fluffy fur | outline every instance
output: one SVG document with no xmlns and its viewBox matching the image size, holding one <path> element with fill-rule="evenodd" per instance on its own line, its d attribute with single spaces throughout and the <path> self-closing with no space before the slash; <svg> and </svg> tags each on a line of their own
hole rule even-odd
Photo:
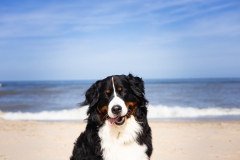
<svg viewBox="0 0 240 160">
<path fill-rule="evenodd" d="M 88 112 L 87 125 L 85 131 L 77 138 L 70 160 L 120 160 L 124 159 L 129 160 L 149 160 L 152 153 L 152 143 L 151 130 L 148 124 L 147 117 L 147 108 L 146 106 L 148 102 L 144 94 L 144 83 L 141 78 L 132 76 L 130 73 L 128 76 L 124 75 L 117 75 L 108 77 L 95 83 L 86 91 L 85 95 L 86 99 L 81 105 L 82 106 L 88 105 Z"/>
</svg>

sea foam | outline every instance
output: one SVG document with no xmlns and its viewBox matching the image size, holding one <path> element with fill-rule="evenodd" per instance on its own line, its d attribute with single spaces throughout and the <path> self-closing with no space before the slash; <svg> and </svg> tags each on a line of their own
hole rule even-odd
<svg viewBox="0 0 240 160">
<path fill-rule="evenodd" d="M 195 118 L 208 117 L 229 116 L 240 116 L 240 109 L 238 108 L 220 108 L 212 107 L 200 109 L 201 108 L 187 107 L 183 107 L 175 106 L 177 107 L 172 107 L 157 105 L 158 106 L 149 105 L 148 108 L 148 118 L 151 119 L 160 119 L 169 118 L 167 119 L 176 118 Z M 86 106 L 81 108 L 75 109 L 66 110 L 54 111 L 45 111 L 33 113 L 27 112 L 1 112 L 0 110 L 0 117 L 9 120 L 30 120 L 51 121 L 76 121 L 83 120 L 87 118 L 86 111 L 87 113 L 87 108 Z"/>
</svg>

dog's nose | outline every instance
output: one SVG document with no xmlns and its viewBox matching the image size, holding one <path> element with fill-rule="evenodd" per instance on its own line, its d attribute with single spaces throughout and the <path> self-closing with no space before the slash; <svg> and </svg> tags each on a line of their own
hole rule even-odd
<svg viewBox="0 0 240 160">
<path fill-rule="evenodd" d="M 120 112 L 121 114 L 122 108 L 120 105 L 114 105 L 111 110 L 112 110 L 112 113 L 116 115 L 118 115 Z"/>
</svg>

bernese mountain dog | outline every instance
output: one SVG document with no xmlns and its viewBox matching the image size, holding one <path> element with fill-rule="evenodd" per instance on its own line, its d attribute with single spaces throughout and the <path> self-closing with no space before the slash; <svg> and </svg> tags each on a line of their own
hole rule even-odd
<svg viewBox="0 0 240 160">
<path fill-rule="evenodd" d="M 118 75 L 110 76 L 102 80 L 96 82 L 85 92 L 85 101 L 81 103 L 81 106 L 89 105 L 87 112 L 88 117 L 85 131 L 81 133 L 75 143 L 70 160 L 149 160 L 152 153 L 152 140 L 151 129 L 148 123 L 147 116 L 147 106 L 148 100 L 145 98 L 144 83 L 142 79 L 129 74 L 128 76 L 124 75 Z"/>
</svg>

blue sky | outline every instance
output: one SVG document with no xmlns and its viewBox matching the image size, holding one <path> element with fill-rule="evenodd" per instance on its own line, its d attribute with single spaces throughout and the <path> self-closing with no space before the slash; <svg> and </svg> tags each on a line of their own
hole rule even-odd
<svg viewBox="0 0 240 160">
<path fill-rule="evenodd" d="M 205 78 L 228 77 L 240 77 L 240 0 L 234 0 L 156 0 L 138 1 L 132 0 L 110 1 L 81 1 L 43 0 L 39 1 L 17 0 L 0 1 L 0 80 L 66 80 L 89 79 L 101 79 L 111 75 L 132 73 L 144 78 Z"/>
</svg>

